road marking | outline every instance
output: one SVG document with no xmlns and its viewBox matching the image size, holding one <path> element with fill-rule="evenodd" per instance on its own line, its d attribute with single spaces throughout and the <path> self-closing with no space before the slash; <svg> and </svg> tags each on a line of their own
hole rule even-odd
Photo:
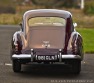
<svg viewBox="0 0 94 83">
<path fill-rule="evenodd" d="M 6 63 L 3 65 L 8 66 L 12 66 L 12 64 L 10 63 Z"/>
<path fill-rule="evenodd" d="M 5 66 L 3 65 L 8 66 L 12 66 L 12 64 L 10 63 L 0 63 L 0 66 Z"/>
</svg>

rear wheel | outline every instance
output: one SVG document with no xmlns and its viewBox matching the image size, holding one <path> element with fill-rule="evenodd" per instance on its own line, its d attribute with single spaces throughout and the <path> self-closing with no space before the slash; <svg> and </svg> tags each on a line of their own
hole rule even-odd
<svg viewBox="0 0 94 83">
<path fill-rule="evenodd" d="M 72 73 L 77 74 L 79 74 L 81 70 L 81 61 L 79 60 L 75 61 L 72 61 L 71 66 L 72 64 Z"/>
<path fill-rule="evenodd" d="M 13 60 L 12 64 L 13 68 L 13 71 L 16 72 L 20 72 L 21 70 L 21 63 L 17 60 Z"/>
</svg>

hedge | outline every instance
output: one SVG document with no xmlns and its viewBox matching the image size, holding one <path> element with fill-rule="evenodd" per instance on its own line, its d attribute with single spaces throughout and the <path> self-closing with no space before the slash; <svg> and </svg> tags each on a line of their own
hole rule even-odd
<svg viewBox="0 0 94 83">
<path fill-rule="evenodd" d="M 94 13 L 94 1 L 87 1 L 89 2 L 85 2 L 85 4 L 84 13 L 88 15 L 93 15 Z"/>
</svg>

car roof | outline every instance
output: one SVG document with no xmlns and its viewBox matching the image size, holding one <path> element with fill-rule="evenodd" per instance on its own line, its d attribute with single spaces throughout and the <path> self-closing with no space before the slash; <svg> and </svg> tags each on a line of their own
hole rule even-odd
<svg viewBox="0 0 94 83">
<path fill-rule="evenodd" d="M 29 19 L 28 18 L 40 16 L 40 17 L 43 16 L 53 16 L 62 17 L 66 19 L 70 17 L 71 16 L 73 15 L 68 11 L 56 9 L 37 9 L 35 10 L 29 10 L 24 13 L 23 18 L 27 19 L 25 18 Z"/>
</svg>

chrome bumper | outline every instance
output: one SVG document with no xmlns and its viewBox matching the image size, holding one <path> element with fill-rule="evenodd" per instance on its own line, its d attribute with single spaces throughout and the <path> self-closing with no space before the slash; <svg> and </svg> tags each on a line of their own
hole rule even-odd
<svg viewBox="0 0 94 83">
<path fill-rule="evenodd" d="M 13 56 L 12 54 L 12 59 L 32 59 L 32 56 L 29 54 L 18 54 L 20 55 L 15 54 Z M 61 57 L 58 57 L 62 59 L 60 60 L 65 59 L 81 59 L 81 56 L 77 55 L 61 55 Z"/>
<path fill-rule="evenodd" d="M 81 59 L 81 56 L 77 55 L 62 55 L 62 59 Z"/>
<path fill-rule="evenodd" d="M 27 59 L 31 58 L 31 55 L 29 54 L 18 54 L 20 55 L 15 54 L 13 56 L 12 54 L 12 59 Z"/>
</svg>

